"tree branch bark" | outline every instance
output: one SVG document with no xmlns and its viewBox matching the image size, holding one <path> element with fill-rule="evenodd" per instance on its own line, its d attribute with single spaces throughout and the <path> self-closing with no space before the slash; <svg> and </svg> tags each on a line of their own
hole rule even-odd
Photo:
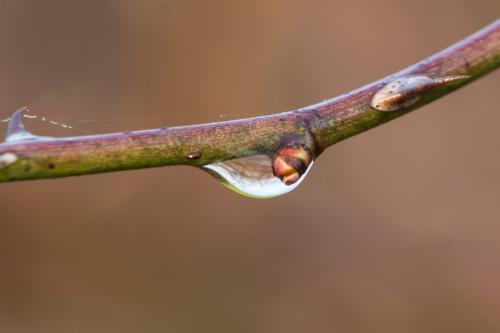
<svg viewBox="0 0 500 333">
<path fill-rule="evenodd" d="M 7 141 L 0 145 L 0 182 L 60 177 L 122 170 L 183 164 L 201 167 L 208 164 L 247 156 L 260 155 L 274 156 L 285 146 L 303 146 L 312 159 L 316 158 L 324 149 L 340 141 L 403 115 L 451 92 L 500 67 L 500 19 L 477 33 L 438 53 L 406 69 L 344 95 L 313 105 L 289 112 L 259 117 L 198 125 L 88 136 L 57 138 L 37 137 L 26 131 L 21 123 L 22 111 L 18 111 L 11 119 Z"/>
</svg>

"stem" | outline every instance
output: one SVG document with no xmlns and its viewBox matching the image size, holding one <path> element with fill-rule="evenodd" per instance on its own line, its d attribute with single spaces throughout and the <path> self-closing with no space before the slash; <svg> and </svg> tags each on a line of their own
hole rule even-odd
<svg viewBox="0 0 500 333">
<path fill-rule="evenodd" d="M 59 177 L 178 164 L 201 166 L 220 161 L 259 154 L 272 156 L 282 147 L 288 145 L 305 145 L 315 158 L 326 148 L 344 139 L 384 123 L 422 106 L 500 67 L 500 19 L 480 31 L 443 51 L 397 73 L 341 96 L 310 106 L 289 112 L 253 118 L 189 126 L 66 138 L 39 138 L 24 130 L 21 121 L 23 111 L 18 111 L 13 117 L 9 126 L 12 130 L 5 143 L 0 144 L 0 182 Z M 381 92 L 387 84 L 401 79 L 406 85 L 416 75 L 425 77 L 427 83 L 403 91 L 386 100 L 392 104 L 390 111 L 373 108 L 370 104 L 377 92 Z"/>
</svg>

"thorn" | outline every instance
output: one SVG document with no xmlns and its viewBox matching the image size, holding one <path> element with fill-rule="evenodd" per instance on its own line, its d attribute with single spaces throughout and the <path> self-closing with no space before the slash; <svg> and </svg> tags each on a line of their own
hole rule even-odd
<svg viewBox="0 0 500 333">
<path fill-rule="evenodd" d="M 7 132 L 6 139 L 7 142 L 12 141 L 11 138 L 14 138 L 18 136 L 23 136 L 28 134 L 31 135 L 25 128 L 25 127 L 22 121 L 23 113 L 29 111 L 28 107 L 24 106 L 16 111 L 11 117 L 8 124 L 8 128 Z"/>
<path fill-rule="evenodd" d="M 29 112 L 30 110 L 26 105 L 16 111 L 11 117 L 9 121 L 8 126 L 6 138 L 5 142 L 12 142 L 29 141 L 46 139 L 50 139 L 50 137 L 40 136 L 33 135 L 31 132 L 27 131 L 24 125 L 22 120 L 25 112 Z"/>
<path fill-rule="evenodd" d="M 397 111 L 408 107 L 416 103 L 424 95 L 434 89 L 441 86 L 455 84 L 455 83 L 469 78 L 469 76 L 460 75 L 439 77 L 440 78 L 433 78 L 423 75 L 414 75 L 412 76 L 402 77 L 390 82 L 376 92 L 371 101 L 370 106 L 378 111 L 387 112 Z"/>
</svg>

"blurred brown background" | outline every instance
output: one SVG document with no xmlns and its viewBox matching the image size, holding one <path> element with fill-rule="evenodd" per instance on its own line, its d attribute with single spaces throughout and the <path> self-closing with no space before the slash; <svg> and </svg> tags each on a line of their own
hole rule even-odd
<svg viewBox="0 0 500 333">
<path fill-rule="evenodd" d="M 244 198 L 229 191 L 201 171 L 186 167 L 173 167 L 0 185 L 0 332 L 500 332 L 500 238 L 499 73 L 497 72 L 419 111 L 330 148 L 320 158 L 305 182 L 292 194 L 266 201 Z M 70 131 L 33 121 L 27 125 L 38 134 L 73 135 L 216 121 L 221 113 L 231 118 L 285 111 L 332 97 L 389 74 L 438 51 L 495 20 L 500 15 L 499 1 L 417 1 L 357 2 L 288 0 L 218 1 L 183 0 L 109 1 L 0 0 L 0 118 L 7 118 L 18 106 L 29 105 L 36 114 L 66 119 L 79 130 Z M 136 120 L 109 120 L 140 117 Z"/>
</svg>

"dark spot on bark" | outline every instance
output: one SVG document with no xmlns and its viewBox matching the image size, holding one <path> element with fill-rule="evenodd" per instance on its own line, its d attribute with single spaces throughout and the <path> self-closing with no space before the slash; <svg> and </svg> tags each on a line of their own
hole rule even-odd
<svg viewBox="0 0 500 333">
<path fill-rule="evenodd" d="M 468 62 L 467 58 L 464 57 L 462 58 L 465 64 L 466 69 L 469 69 L 470 65 L 469 60 Z"/>
<path fill-rule="evenodd" d="M 132 140 L 136 143 L 140 144 L 141 145 L 145 143 L 144 139 L 141 137 L 132 137 Z"/>
<path fill-rule="evenodd" d="M 188 159 L 191 160 L 196 160 L 200 158 L 201 158 L 202 154 L 201 152 L 192 152 L 194 153 L 189 153 L 187 156 Z"/>
</svg>

